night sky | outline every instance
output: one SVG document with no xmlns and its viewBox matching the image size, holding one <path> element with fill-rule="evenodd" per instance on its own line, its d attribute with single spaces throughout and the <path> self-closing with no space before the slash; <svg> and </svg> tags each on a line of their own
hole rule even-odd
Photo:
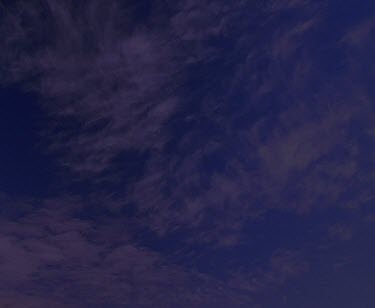
<svg viewBox="0 0 375 308">
<path fill-rule="evenodd" d="M 2 0 L 0 9 L 0 307 L 23 308 L 314 308 L 375 308 L 375 2 L 371 0 L 200 0 Z"/>
</svg>

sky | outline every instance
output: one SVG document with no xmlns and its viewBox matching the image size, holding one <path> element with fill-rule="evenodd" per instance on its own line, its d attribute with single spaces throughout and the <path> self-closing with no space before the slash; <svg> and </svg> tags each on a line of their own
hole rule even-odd
<svg viewBox="0 0 375 308">
<path fill-rule="evenodd" d="M 375 155 L 375 61 L 375 5 L 374 1 L 304 0 L 162 0 L 93 0 L 89 1 L 57 0 L 2 0 L 0 8 L 0 306 L 15 308 L 114 308 L 118 307 L 135 308 L 228 308 L 373 308 L 375 303 Z"/>
</svg>

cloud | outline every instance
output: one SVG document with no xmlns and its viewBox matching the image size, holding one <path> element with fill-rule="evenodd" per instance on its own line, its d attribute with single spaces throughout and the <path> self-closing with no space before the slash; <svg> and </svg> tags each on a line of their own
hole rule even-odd
<svg viewBox="0 0 375 308">
<path fill-rule="evenodd" d="M 370 123 L 370 103 L 363 90 L 341 74 L 332 74 L 329 83 L 323 83 L 317 68 L 324 64 L 324 55 L 307 48 L 316 40 L 316 34 L 326 21 L 314 11 L 307 10 L 311 3 L 295 1 L 283 5 L 275 4 L 265 9 L 270 18 L 258 26 L 261 31 L 288 10 L 303 10 L 301 16 L 275 31 L 271 26 L 269 39 L 259 41 L 257 48 L 265 52 L 262 57 L 247 43 L 256 40 L 247 32 L 236 28 L 234 20 L 242 17 L 240 9 L 251 8 L 244 2 L 233 8 L 209 1 L 203 5 L 193 1 L 182 1 L 176 7 L 178 12 L 173 14 L 153 28 L 131 19 L 131 10 L 114 1 L 104 7 L 100 1 L 78 6 L 68 2 L 63 4 L 52 1 L 32 6 L 21 2 L 3 25 L 2 32 L 8 34 L 8 50 L 23 56 L 7 59 L 6 63 L 23 78 L 28 73 L 38 77 L 35 86 L 46 108 L 57 122 L 50 133 L 51 148 L 58 149 L 61 162 L 71 172 L 70 176 L 87 179 L 92 182 L 117 181 L 122 171 L 121 156 L 133 151 L 139 156 L 149 153 L 138 180 L 126 184 L 123 198 L 134 202 L 138 211 L 148 219 L 151 228 L 161 234 L 177 228 L 205 226 L 212 212 L 221 217 L 230 211 L 228 224 L 216 224 L 226 242 L 236 242 L 231 232 L 240 233 L 241 225 L 258 214 L 260 201 L 262 208 L 287 207 L 302 212 L 321 203 L 337 204 L 353 176 L 366 176 L 358 170 L 360 143 L 349 136 L 352 125 L 368 114 L 365 122 Z M 202 78 L 208 88 L 219 88 L 219 82 L 190 71 L 192 65 L 191 54 L 197 54 L 195 65 L 215 60 L 219 68 L 230 67 L 234 75 L 229 88 L 222 88 L 223 99 L 211 90 L 197 98 L 196 107 L 190 111 L 188 104 L 194 103 L 180 87 L 195 78 Z M 228 55 L 218 49 L 212 55 L 210 38 L 215 37 L 232 41 L 233 51 Z M 345 172 L 336 163 L 338 150 L 344 157 Z M 240 130 L 235 126 L 253 115 L 257 115 Z M 346 97 L 334 92 L 348 84 Z M 32 24 L 32 28 L 22 28 L 20 21 L 24 19 Z M 241 106 L 234 103 L 237 92 L 242 93 Z M 49 25 L 50 32 L 42 35 L 42 25 Z M 331 42 L 321 42 L 330 50 L 334 49 Z M 38 38 L 38 44 L 30 45 L 30 38 Z M 204 30 L 199 26 L 204 20 L 208 23 Z M 230 57 L 236 60 L 236 65 L 229 65 Z M 240 39 L 230 38 L 234 30 Z M 181 128 L 176 137 L 174 124 Z M 43 24 L 37 18 L 45 13 Z M 263 67 L 257 65 L 264 60 L 268 64 Z M 322 85 L 318 91 L 314 90 L 317 83 Z M 355 105 L 355 97 L 362 97 Z"/>
<path fill-rule="evenodd" d="M 153 307 L 156 302 L 161 307 L 173 307 L 178 304 L 183 307 L 205 307 L 209 306 L 224 307 L 244 307 L 254 302 L 253 294 L 264 290 L 270 285 L 277 285 L 289 276 L 301 273 L 298 264 L 290 258 L 294 253 L 286 252 L 272 258 L 264 269 L 260 268 L 254 274 L 257 278 L 251 282 L 251 273 L 237 273 L 234 278 L 227 280 L 174 263 L 168 257 L 137 244 L 123 218 L 119 226 L 113 220 L 108 223 L 102 223 L 76 218 L 74 214 L 82 204 L 60 198 L 55 200 L 41 201 L 39 208 L 21 218 L 14 220 L 2 219 L 0 231 L 0 267 L 2 274 L 0 281 L 2 302 L 13 307 L 18 307 L 25 303 L 31 307 L 46 307 L 51 304 L 57 307 L 92 307 L 132 305 L 134 307 Z M 253 291 L 244 293 L 247 288 Z"/>
<path fill-rule="evenodd" d="M 343 39 L 344 42 L 354 45 L 357 45 L 360 49 L 362 44 L 369 40 L 371 34 L 374 30 L 375 22 L 374 18 L 370 18 L 363 21 L 362 21 L 352 29 L 350 29 Z"/>
<path fill-rule="evenodd" d="M 45 101 L 45 106 L 49 113 L 56 116 L 57 126 L 54 136 L 54 145 L 66 153 L 62 158 L 64 165 L 83 175 L 90 173 L 99 173 L 109 165 L 114 157 L 122 151 L 130 148 L 145 149 L 158 149 L 165 141 L 165 135 L 161 133 L 164 123 L 175 109 L 179 99 L 168 91 L 178 80 L 178 58 L 172 38 L 164 29 L 144 29 L 135 25 L 119 25 L 120 21 L 127 16 L 128 11 L 115 0 L 105 6 L 99 0 L 76 8 L 71 2 L 59 3 L 55 1 L 48 1 L 46 5 L 36 4 L 23 15 L 21 11 L 17 11 L 13 20 L 3 26 L 3 30 L 11 42 L 16 41 L 19 45 L 7 47 L 15 53 L 25 53 L 21 59 L 14 57 L 8 61 L 12 71 L 18 71 L 19 78 L 24 78 L 25 74 L 39 75 L 35 87 Z M 51 30 L 41 43 L 36 42 L 33 46 L 35 53 L 21 47 L 31 39 L 39 36 L 46 26 Z M 17 36 L 15 29 L 23 17 L 33 25 L 31 29 L 21 29 L 21 34 Z M 72 131 L 58 129 L 62 126 L 69 127 L 70 119 L 77 129 Z M 44 23 L 37 22 L 38 14 L 45 14 Z M 86 157 L 83 164 L 82 157 Z M 30 39 L 27 32 L 30 31 Z"/>
<path fill-rule="evenodd" d="M 300 218 L 335 210 L 346 213 L 349 208 L 360 208 L 373 193 L 374 115 L 372 106 L 373 96 L 362 75 L 363 56 L 369 56 L 358 44 L 353 48 L 353 37 L 368 37 L 371 27 L 358 25 L 361 35 L 352 33 L 352 25 L 323 37 L 328 21 L 310 1 L 272 1 L 261 8 L 243 0 L 232 6 L 212 1 L 180 1 L 175 4 L 168 3 L 163 14 L 155 7 L 140 20 L 134 20 L 132 6 L 125 6 L 119 1 L 95 1 L 78 5 L 71 1 L 61 2 L 51 0 L 32 4 L 19 0 L 5 17 L 0 32 L 7 39 L 0 60 L 8 70 L 7 81 L 28 81 L 39 95 L 41 103 L 50 117 L 51 128 L 46 133 L 49 149 L 56 152 L 66 170 L 65 179 L 76 190 L 83 186 L 84 196 L 63 201 L 58 199 L 41 202 L 43 206 L 22 202 L 24 209 L 14 215 L 7 205 L 1 229 L 4 298 L 20 305 L 25 301 L 51 301 L 57 305 L 99 307 L 131 303 L 136 307 L 185 305 L 191 307 L 240 307 L 253 303 L 252 294 L 266 290 L 308 271 L 308 257 L 299 255 L 315 249 L 305 244 L 295 250 L 264 247 L 264 263 L 251 272 L 244 264 L 244 275 L 238 269 L 240 261 L 222 270 L 232 279 L 226 280 L 197 269 L 198 260 L 192 259 L 192 268 L 172 259 L 183 252 L 203 247 L 203 258 L 249 247 L 252 235 L 246 234 L 246 226 L 261 222 L 267 214 L 282 211 Z M 177 244 L 170 256 L 163 249 L 141 242 L 144 233 L 162 245 L 177 237 Z M 327 234 L 336 240 L 350 240 L 351 235 L 330 219 Z M 31 295 L 15 299 L 15 289 Z M 296 14 L 281 25 L 285 14 Z M 132 172 L 133 161 L 140 161 Z M 319 227 L 314 234 L 321 239 Z M 46 289 L 51 296 L 44 299 Z M 6 205 L 14 202 L 4 198 Z"/>
<path fill-rule="evenodd" d="M 351 226 L 350 225 L 340 224 L 335 224 L 330 227 L 329 232 L 330 237 L 335 240 L 336 239 L 342 241 L 347 241 L 352 239 L 353 237 L 353 231 Z"/>
</svg>

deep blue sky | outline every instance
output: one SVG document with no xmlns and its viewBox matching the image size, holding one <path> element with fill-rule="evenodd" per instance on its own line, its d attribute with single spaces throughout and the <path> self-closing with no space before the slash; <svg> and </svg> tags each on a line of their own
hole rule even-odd
<svg viewBox="0 0 375 308">
<path fill-rule="evenodd" d="M 94 0 L 86 2 L 48 0 L 2 2 L 0 17 L 0 36 L 3 42 L 0 52 L 0 288 L 0 307 L 147 307 L 366 308 L 374 307 L 375 165 L 374 55 L 375 7 L 373 1 L 314 1 L 310 0 L 228 1 L 215 0 L 141 1 Z"/>
</svg>

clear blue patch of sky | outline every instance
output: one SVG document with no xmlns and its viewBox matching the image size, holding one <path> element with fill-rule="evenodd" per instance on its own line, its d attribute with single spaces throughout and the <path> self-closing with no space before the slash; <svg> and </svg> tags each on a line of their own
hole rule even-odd
<svg viewBox="0 0 375 308">
<path fill-rule="evenodd" d="M 0 191 L 15 197 L 36 197 L 47 196 L 51 191 L 57 176 L 57 168 L 53 158 L 47 155 L 41 134 L 47 123 L 46 121 L 45 114 L 39 106 L 37 97 L 24 91 L 18 85 L 0 89 L 0 100 L 1 104 L 0 121 Z"/>
</svg>

